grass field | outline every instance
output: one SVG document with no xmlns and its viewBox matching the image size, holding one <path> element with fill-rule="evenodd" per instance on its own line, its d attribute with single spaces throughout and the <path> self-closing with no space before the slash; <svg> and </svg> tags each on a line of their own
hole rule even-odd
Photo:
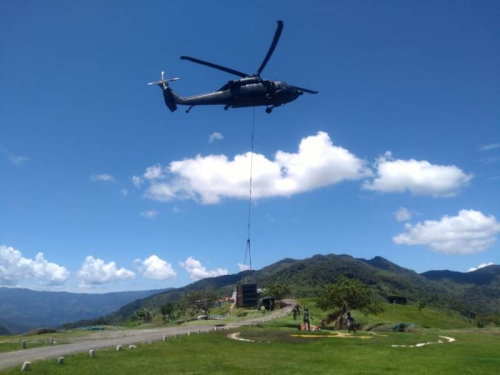
<svg viewBox="0 0 500 375">
<path fill-rule="evenodd" d="M 38 374 L 225 374 L 287 373 L 292 374 L 426 374 L 500 374 L 500 331 L 469 332 L 449 331 L 422 333 L 392 333 L 366 340 L 354 339 L 327 338 L 330 332 L 321 332 L 322 338 L 315 339 L 290 336 L 299 333 L 284 321 L 280 327 L 262 327 L 239 330 L 244 338 L 255 340 L 257 342 L 241 342 L 228 339 L 226 332 L 198 335 L 150 344 L 138 345 L 138 349 L 119 352 L 110 349 L 98 351 L 96 357 L 92 359 L 85 353 L 66 357 L 64 365 L 58 366 L 55 360 L 34 362 L 31 373 Z M 415 344 L 419 342 L 438 341 L 440 335 L 455 337 L 456 342 L 416 348 L 392 348 L 393 344 Z M 20 366 L 0 373 L 5 374 L 19 373 Z M 278 319 L 272 325 L 280 324 Z"/>
<path fill-rule="evenodd" d="M 415 306 L 386 305 L 384 313 L 374 316 L 364 316 L 355 312 L 355 318 L 367 324 L 382 323 L 413 322 L 417 328 L 415 332 L 405 333 L 379 333 L 368 339 L 352 338 L 334 338 L 330 329 L 314 334 L 315 338 L 295 337 L 298 333 L 296 321 L 290 316 L 274 320 L 260 327 L 240 329 L 241 337 L 256 342 L 245 342 L 232 340 L 227 337 L 228 331 L 200 335 L 182 336 L 176 340 L 139 345 L 137 349 L 118 352 L 112 349 L 98 350 L 96 358 L 90 359 L 86 353 L 67 356 L 64 365 L 58 366 L 55 360 L 39 361 L 32 364 L 32 373 L 38 374 L 237 374 L 275 373 L 300 374 L 392 374 L 500 374 L 500 329 L 475 329 L 464 319 L 457 315 L 444 313 L 430 309 L 424 309 L 421 314 Z M 431 345 L 417 348 L 391 347 L 393 345 L 413 345 L 423 342 L 447 341 L 439 336 L 454 337 L 456 342 Z M 301 304 L 309 307 L 315 323 L 319 322 L 326 314 L 315 307 L 313 300 L 300 300 Z M 48 337 L 69 338 L 73 335 L 87 335 L 87 332 L 70 331 L 65 333 L 48 335 L 43 339 L 48 341 Z M 20 366 L 0 372 L 4 374 L 19 373 Z M 369 336 L 365 331 L 357 336 Z M 20 346 L 16 342 L 15 351 Z"/>
<path fill-rule="evenodd" d="M 420 312 L 416 305 L 401 305 L 384 303 L 382 306 L 384 310 L 380 314 L 368 316 L 354 310 L 353 315 L 358 323 L 365 327 L 369 327 L 376 324 L 387 323 L 399 323 L 403 322 L 412 323 L 418 328 L 450 329 L 459 328 L 473 328 L 472 323 L 458 313 L 450 311 L 441 311 L 430 308 L 425 308 Z M 302 299 L 298 302 L 303 306 L 308 307 L 314 319 L 313 324 L 319 324 L 327 313 L 316 307 L 315 303 L 315 299 Z"/>
<path fill-rule="evenodd" d="M 72 331 L 67 331 L 37 335 L 16 335 L 0 336 L 0 353 L 20 350 L 22 340 L 27 341 L 27 349 L 50 345 L 50 338 L 53 338 L 58 345 L 68 343 L 78 338 L 90 337 L 91 332 L 80 330 L 70 330 Z"/>
</svg>

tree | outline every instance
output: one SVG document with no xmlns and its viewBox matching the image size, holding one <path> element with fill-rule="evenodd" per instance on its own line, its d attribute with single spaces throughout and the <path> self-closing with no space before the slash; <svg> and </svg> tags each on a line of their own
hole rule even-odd
<svg viewBox="0 0 500 375">
<path fill-rule="evenodd" d="M 167 323 L 175 319 L 175 306 L 172 302 L 168 302 L 160 307 L 160 311 L 163 317 L 163 323 Z"/>
<path fill-rule="evenodd" d="M 373 299 L 371 290 L 358 280 L 343 278 L 333 284 L 329 284 L 325 285 L 322 292 L 317 301 L 317 306 L 324 310 L 340 308 L 342 312 L 342 316 L 340 317 L 340 325 L 342 329 L 342 317 L 349 310 L 358 310 L 366 314 L 376 314 L 382 311 L 380 304 L 375 300 Z"/>
<path fill-rule="evenodd" d="M 282 283 L 273 283 L 268 285 L 266 289 L 266 293 L 270 296 L 274 298 L 279 304 L 282 299 L 283 299 L 289 296 L 290 294 L 290 290 L 288 286 L 286 284 Z"/>
<path fill-rule="evenodd" d="M 187 309 L 190 315 L 194 315 L 200 311 L 204 314 L 208 315 L 211 308 L 214 306 L 215 302 L 218 298 L 218 294 L 214 291 L 210 289 L 205 290 L 192 291 L 183 296 L 183 302 Z"/>
<path fill-rule="evenodd" d="M 131 318 L 132 321 L 137 321 L 147 323 L 151 322 L 153 317 L 153 314 L 151 309 L 146 307 L 134 312 L 134 313 Z"/>
</svg>

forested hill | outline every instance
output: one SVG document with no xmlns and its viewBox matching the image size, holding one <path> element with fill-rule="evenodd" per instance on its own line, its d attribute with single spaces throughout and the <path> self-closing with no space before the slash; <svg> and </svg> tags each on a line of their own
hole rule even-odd
<svg viewBox="0 0 500 375">
<path fill-rule="evenodd" d="M 495 281 L 499 281 L 500 277 L 500 265 L 491 265 L 476 270 L 472 272 L 468 272 L 464 273 L 460 272 L 444 270 L 445 271 L 430 271 L 422 273 L 421 275 L 431 280 L 450 280 L 450 281 L 462 284 L 472 284 L 477 286 L 482 285 L 488 285 Z"/>
<path fill-rule="evenodd" d="M 376 257 L 369 260 L 357 259 L 347 255 L 331 255 L 317 255 L 303 260 L 284 259 L 257 271 L 247 271 L 236 274 L 204 279 L 187 286 L 132 302 L 124 306 L 116 312 L 104 318 L 111 322 L 120 322 L 129 318 L 135 310 L 144 307 L 158 308 L 167 301 L 176 301 L 185 293 L 193 290 L 214 289 L 222 294 L 229 295 L 237 283 L 242 281 L 245 277 L 252 276 L 261 288 L 275 282 L 281 282 L 288 285 L 296 297 L 317 296 L 324 284 L 337 281 L 340 277 L 356 278 L 369 286 L 381 300 L 390 295 L 399 295 L 408 298 L 410 303 L 423 302 L 430 306 L 458 311 L 465 315 L 474 314 L 500 314 L 500 286 L 498 282 L 500 272 L 498 268 L 477 270 L 466 275 L 481 275 L 486 272 L 494 275 L 487 284 L 485 278 L 478 276 L 484 283 L 480 285 L 463 283 L 451 280 L 446 282 L 423 275 L 397 265 L 381 257 Z M 470 278 L 475 276 L 464 276 Z"/>
<path fill-rule="evenodd" d="M 65 323 L 78 320 L 95 318 L 109 313 L 132 301 L 166 291 L 171 289 L 94 294 L 59 292 L 37 291 L 19 288 L 8 288 L 0 287 L 0 325 L 12 333 L 19 333 L 42 327 L 58 327 Z"/>
</svg>

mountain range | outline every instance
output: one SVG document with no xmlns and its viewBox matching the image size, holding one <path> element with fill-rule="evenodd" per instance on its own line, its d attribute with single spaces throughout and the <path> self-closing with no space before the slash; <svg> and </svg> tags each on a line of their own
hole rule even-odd
<svg viewBox="0 0 500 375">
<path fill-rule="evenodd" d="M 358 259 L 348 255 L 340 255 L 328 254 L 298 260 L 287 258 L 272 264 L 259 270 L 245 271 L 235 274 L 203 279 L 181 288 L 173 289 L 97 294 L 82 294 L 62 292 L 43 292 L 14 288 L 0 288 L 0 331 L 15 333 L 41 327 L 58 327 L 65 323 L 74 322 L 68 327 L 79 326 L 78 321 L 85 320 L 84 324 L 120 323 L 128 320 L 135 311 L 143 307 L 157 309 L 165 303 L 178 301 L 185 293 L 196 290 L 211 289 L 222 295 L 230 295 L 238 283 L 254 280 L 261 289 L 272 283 L 279 282 L 287 284 L 295 297 L 313 297 L 318 295 L 325 284 L 334 282 L 343 277 L 358 279 L 370 288 L 379 300 L 386 301 L 385 297 L 394 295 L 406 297 L 410 303 L 420 302 L 439 309 L 457 311 L 468 317 L 479 315 L 500 315 L 500 266 L 493 265 L 466 273 L 451 271 L 429 271 L 421 274 L 399 266 L 381 257 L 375 257 L 371 259 Z"/>
<path fill-rule="evenodd" d="M 132 301 L 170 290 L 170 289 L 93 294 L 61 292 L 37 291 L 20 288 L 10 288 L 0 287 L 0 333 L 19 333 L 42 327 L 58 327 L 65 323 L 83 319 L 92 319 L 112 312 Z"/>
<path fill-rule="evenodd" d="M 329 254 L 298 260 L 287 258 L 256 271 L 246 271 L 235 274 L 203 279 L 181 288 L 153 295 L 130 303 L 122 307 L 117 311 L 104 317 L 101 321 L 117 323 L 125 321 L 138 309 L 145 307 L 156 309 L 167 302 L 176 301 L 185 293 L 195 290 L 212 289 L 223 295 L 230 295 L 237 283 L 252 279 L 262 288 L 274 282 L 281 282 L 288 285 L 295 297 L 310 297 L 317 296 L 325 284 L 334 282 L 341 277 L 345 277 L 358 279 L 372 289 L 378 299 L 385 301 L 387 296 L 396 295 L 406 297 L 410 303 L 421 302 L 439 309 L 457 311 L 466 316 L 500 314 L 500 266 L 490 266 L 466 273 L 447 271 L 431 271 L 420 274 L 414 271 L 399 266 L 381 257 L 370 259 L 358 259 L 348 255 L 339 255 Z"/>
</svg>

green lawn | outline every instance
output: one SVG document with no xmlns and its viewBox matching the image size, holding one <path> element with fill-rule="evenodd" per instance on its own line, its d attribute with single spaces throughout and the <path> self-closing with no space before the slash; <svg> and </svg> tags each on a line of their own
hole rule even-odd
<svg viewBox="0 0 500 375">
<path fill-rule="evenodd" d="M 1 340 L 0 338 L 0 353 L 3 352 L 9 352 L 13 351 L 22 350 L 21 347 L 21 341 L 23 340 L 12 339 L 14 340 Z M 30 340 L 26 340 L 27 342 L 27 349 L 35 348 L 37 347 L 49 345 L 49 342 L 37 341 Z"/>
<path fill-rule="evenodd" d="M 354 310 L 353 315 L 357 322 L 363 326 L 367 327 L 382 323 L 399 323 L 403 322 L 412 323 L 418 328 L 450 329 L 457 328 L 472 328 L 473 326 L 466 318 L 457 313 L 449 311 L 445 312 L 429 308 L 424 308 L 420 313 L 416 305 L 401 305 L 384 303 L 382 306 L 384 310 L 381 314 L 367 316 Z M 302 299 L 298 301 L 303 306 L 308 306 L 312 316 L 315 318 L 312 324 L 319 324 L 321 320 L 325 317 L 327 313 L 316 307 L 315 299 Z"/>
<path fill-rule="evenodd" d="M 32 364 L 32 373 L 37 374 L 194 374 L 248 374 L 265 373 L 308 374 L 399 374 L 420 374 L 425 375 L 440 374 L 500 374 L 500 329 L 479 330 L 472 327 L 466 320 L 455 314 L 447 314 L 431 309 L 424 309 L 421 314 L 415 306 L 385 305 L 385 312 L 375 316 L 366 316 L 354 311 L 355 318 L 367 324 L 409 322 L 417 325 L 416 331 L 409 333 L 379 333 L 369 339 L 332 337 L 332 329 L 312 334 L 320 338 L 293 337 L 300 333 L 297 329 L 298 320 L 294 321 L 291 315 L 267 323 L 259 327 L 238 329 L 242 337 L 256 342 L 241 342 L 227 338 L 228 331 L 200 335 L 182 336 L 176 340 L 139 345 L 137 349 L 118 352 L 112 349 L 99 350 L 95 359 L 90 359 L 87 353 L 67 356 L 64 365 L 58 366 L 55 360 L 39 361 Z M 317 324 L 327 313 L 316 308 L 313 300 L 300 300 L 301 305 L 309 306 L 313 319 L 313 324 Z M 391 345 L 413 345 L 423 342 L 446 341 L 438 336 L 454 337 L 456 341 L 451 343 L 437 344 L 416 348 L 399 348 Z M 21 366 L 17 366 L 0 374 L 13 374 L 19 372 Z M 361 332 L 357 336 L 369 336 L 370 332 Z M 230 320 L 235 319 L 237 314 L 233 314 Z"/>
<path fill-rule="evenodd" d="M 57 345 L 60 345 L 70 343 L 78 339 L 78 340 L 90 337 L 93 335 L 94 331 L 90 331 L 82 329 L 74 329 L 66 331 L 62 331 L 55 333 L 50 333 L 35 335 L 10 335 L 0 336 L 0 352 L 6 352 L 20 350 L 22 340 L 27 341 L 27 349 L 43 346 L 50 345 L 50 338 L 53 338 Z M 111 330 L 114 330 L 114 327 L 107 327 Z M 100 332 L 107 332 L 106 331 L 98 331 Z"/>
<path fill-rule="evenodd" d="M 500 367 L 500 331 L 492 331 L 488 333 L 447 331 L 427 333 L 390 333 L 387 337 L 377 336 L 369 340 L 329 338 L 310 339 L 290 336 L 299 332 L 285 324 L 278 329 L 269 327 L 242 329 L 242 337 L 257 341 L 253 343 L 236 341 L 226 338 L 227 332 L 222 332 L 200 335 L 183 336 L 177 340 L 140 345 L 136 350 L 127 350 L 120 352 L 111 349 L 98 351 L 95 359 L 90 359 L 86 353 L 66 357 L 64 365 L 58 366 L 55 360 L 36 362 L 32 364 L 32 373 L 37 374 L 201 374 L 253 374 L 259 373 L 318 374 L 432 374 L 498 374 Z M 391 344 L 415 344 L 419 342 L 437 341 L 440 334 L 456 338 L 456 342 L 416 348 L 392 348 Z M 18 374 L 21 366 L 0 373 L 5 374 Z M 329 336 L 330 332 L 321 332 L 322 336 Z"/>
</svg>

